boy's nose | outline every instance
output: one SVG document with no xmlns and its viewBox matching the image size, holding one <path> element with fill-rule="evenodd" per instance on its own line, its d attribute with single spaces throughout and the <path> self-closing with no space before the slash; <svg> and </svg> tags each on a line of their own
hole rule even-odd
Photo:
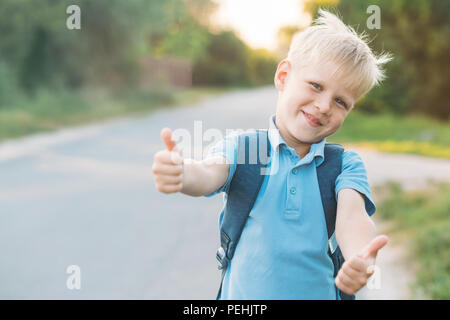
<svg viewBox="0 0 450 320">
<path fill-rule="evenodd" d="M 327 114 L 330 112 L 331 108 L 331 101 L 328 99 L 320 99 L 322 100 L 316 101 L 315 107 L 323 114 Z"/>
</svg>

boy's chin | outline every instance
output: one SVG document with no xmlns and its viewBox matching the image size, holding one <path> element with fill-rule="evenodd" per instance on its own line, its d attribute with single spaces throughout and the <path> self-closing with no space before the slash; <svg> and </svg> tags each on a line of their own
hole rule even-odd
<svg viewBox="0 0 450 320">
<path fill-rule="evenodd" d="M 292 135 L 300 142 L 307 144 L 314 144 L 322 141 L 325 136 L 311 133 L 306 133 L 306 132 L 302 130 L 299 131 L 301 132 L 292 132 Z"/>
<path fill-rule="evenodd" d="M 304 144 L 313 144 L 318 143 L 322 141 L 324 137 L 317 137 L 299 136 L 295 136 L 298 141 Z"/>
</svg>

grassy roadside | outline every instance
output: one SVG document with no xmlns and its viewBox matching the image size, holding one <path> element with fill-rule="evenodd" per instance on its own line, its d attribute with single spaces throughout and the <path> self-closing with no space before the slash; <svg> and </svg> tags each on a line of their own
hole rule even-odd
<svg viewBox="0 0 450 320">
<path fill-rule="evenodd" d="M 394 223 L 388 233 L 408 244 L 412 258 L 411 265 L 415 270 L 417 277 L 412 291 L 417 297 L 421 297 L 423 293 L 433 299 L 450 299 L 450 194 L 450 184 L 432 184 L 429 189 L 411 192 L 405 192 L 398 185 L 390 184 L 374 190 L 383 197 L 378 208 L 379 215 L 383 219 Z"/>
<path fill-rule="evenodd" d="M 13 106 L 0 108 L 0 141 L 12 138 L 16 138 L 35 133 L 50 131 L 69 126 L 84 124 L 127 115 L 133 115 L 146 114 L 160 108 L 172 108 L 185 104 L 189 104 L 233 90 L 233 88 L 196 88 L 169 90 L 170 89 L 124 90 L 113 93 L 100 89 L 77 92 L 67 91 L 50 92 L 45 90 L 38 91 L 33 98 L 18 98 Z"/>
<path fill-rule="evenodd" d="M 418 154 L 427 156 L 445 158 L 450 159 L 450 126 L 448 122 L 442 122 L 421 116 L 401 116 L 390 114 L 378 114 L 374 115 L 361 113 L 355 110 L 348 116 L 343 125 L 336 133 L 327 140 L 340 143 L 348 143 L 385 152 Z"/>
</svg>

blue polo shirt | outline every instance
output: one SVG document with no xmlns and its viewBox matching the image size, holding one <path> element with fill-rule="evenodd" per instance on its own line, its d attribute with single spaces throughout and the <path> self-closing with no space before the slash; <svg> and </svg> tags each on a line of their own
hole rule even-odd
<svg viewBox="0 0 450 320">
<path fill-rule="evenodd" d="M 311 145 L 310 152 L 302 159 L 296 154 L 295 150 L 287 145 L 275 125 L 275 115 L 271 115 L 269 123 L 269 140 L 272 148 L 271 153 L 270 169 L 277 168 L 276 173 L 266 175 L 242 233 L 233 258 L 228 267 L 224 277 L 220 299 L 337 299 L 333 273 L 333 264 L 328 254 L 328 237 L 317 177 L 316 168 L 323 161 L 325 140 Z M 364 195 L 366 211 L 371 216 L 375 211 L 375 206 L 372 200 L 364 165 L 358 154 L 352 151 L 344 151 L 342 161 L 342 173 L 337 177 L 335 192 L 345 188 L 352 188 Z M 240 133 L 236 131 L 228 135 L 209 150 L 207 156 L 222 155 L 230 162 L 230 168 L 228 178 L 225 184 L 217 190 L 205 196 L 209 197 L 223 191 L 225 204 L 230 184 L 236 168 L 237 156 L 237 138 Z M 219 228 L 222 221 L 222 213 L 219 218 Z"/>
</svg>

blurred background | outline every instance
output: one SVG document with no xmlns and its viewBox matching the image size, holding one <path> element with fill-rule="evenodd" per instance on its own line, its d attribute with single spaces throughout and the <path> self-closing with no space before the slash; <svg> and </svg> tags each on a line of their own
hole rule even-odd
<svg viewBox="0 0 450 320">
<path fill-rule="evenodd" d="M 267 127 L 268 117 L 275 112 L 276 100 L 273 78 L 277 63 L 286 56 L 293 35 L 309 26 L 320 7 L 336 12 L 359 33 L 366 33 L 375 52 L 391 52 L 395 59 L 386 66 L 387 80 L 359 101 L 340 131 L 328 139 L 358 150 L 366 163 L 378 205 L 378 218 L 383 230 L 392 237 L 392 250 L 386 249 L 384 291 L 362 293 L 361 298 L 417 298 L 450 299 L 450 137 L 449 114 L 450 0 L 284 0 L 277 1 L 235 0 L 105 0 L 51 1 L 1 0 L 0 5 L 0 248 L 4 257 L 0 263 L 0 298 L 13 299 L 81 298 L 94 299 L 214 299 L 220 276 L 215 266 L 215 251 L 217 244 L 217 218 L 222 206 L 220 197 L 205 199 L 160 194 L 155 190 L 150 169 L 154 153 L 163 147 L 158 132 L 164 127 L 192 129 L 195 120 L 203 121 L 204 128 L 244 128 Z M 79 264 L 82 273 L 81 290 L 68 290 L 66 267 Z M 371 14 L 366 9 L 373 3 L 380 8 L 380 29 L 369 29 L 366 23 Z M 66 22 L 73 15 L 65 10 L 75 3 L 80 9 L 80 29 L 68 29 Z"/>
</svg>

